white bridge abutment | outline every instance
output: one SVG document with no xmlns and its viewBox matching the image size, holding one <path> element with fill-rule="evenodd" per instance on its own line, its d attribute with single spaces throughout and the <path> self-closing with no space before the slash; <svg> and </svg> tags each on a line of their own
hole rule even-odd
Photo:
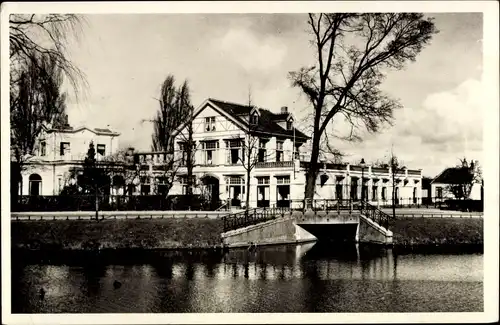
<svg viewBox="0 0 500 325">
<path fill-rule="evenodd" d="M 316 241 L 347 242 L 367 243 L 374 244 L 392 245 L 393 241 L 393 236 L 392 232 L 384 228 L 358 212 L 346 213 L 332 213 L 307 211 L 304 213 L 296 211 L 292 214 L 272 220 L 225 232 L 221 234 L 222 240 L 225 247 L 242 247 L 267 245 L 303 243 Z"/>
</svg>

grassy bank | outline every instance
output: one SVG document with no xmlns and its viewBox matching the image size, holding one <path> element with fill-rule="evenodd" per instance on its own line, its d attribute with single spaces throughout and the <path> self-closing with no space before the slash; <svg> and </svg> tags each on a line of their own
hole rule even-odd
<svg viewBox="0 0 500 325">
<path fill-rule="evenodd" d="M 393 240 L 395 245 L 405 246 L 428 245 L 467 245 L 471 244 L 476 245 L 483 243 L 483 218 L 399 218 L 392 221 L 389 228 L 393 233 Z"/>
<path fill-rule="evenodd" d="M 90 220 L 74 221 L 70 220 L 52 221 L 15 221 L 11 223 L 12 247 L 17 248 L 44 249 L 85 250 L 98 248 L 103 249 L 128 249 L 132 248 L 153 249 L 192 248 L 208 248 L 221 244 L 220 234 L 223 226 L 222 220 L 218 219 L 199 218 L 182 219 L 127 220 L 106 220 L 97 222 Z"/>
<path fill-rule="evenodd" d="M 11 225 L 12 247 L 16 249 L 55 250 L 92 250 L 96 249 L 107 250 L 153 249 L 210 248 L 221 245 L 220 235 L 223 230 L 223 223 L 222 219 L 196 218 L 170 218 L 172 219 L 130 220 L 105 220 L 98 222 L 91 220 L 12 221 Z M 471 245 L 481 245 L 483 241 L 483 220 L 478 218 L 399 218 L 392 221 L 390 227 L 394 235 L 394 245 L 402 247 L 424 246 Z"/>
</svg>

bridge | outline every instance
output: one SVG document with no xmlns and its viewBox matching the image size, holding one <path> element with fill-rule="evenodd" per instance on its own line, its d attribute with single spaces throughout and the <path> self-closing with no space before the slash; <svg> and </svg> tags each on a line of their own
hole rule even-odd
<svg viewBox="0 0 500 325">
<path fill-rule="evenodd" d="M 242 247 L 254 245 L 285 244 L 320 241 L 375 243 L 387 245 L 391 245 L 393 235 L 389 228 L 391 216 L 378 208 L 364 201 L 338 200 L 330 200 L 319 207 L 315 204 L 304 204 L 302 208 L 295 209 L 275 208 L 263 208 L 251 209 L 224 216 L 224 231 L 221 235 L 224 245 L 228 247 Z"/>
</svg>

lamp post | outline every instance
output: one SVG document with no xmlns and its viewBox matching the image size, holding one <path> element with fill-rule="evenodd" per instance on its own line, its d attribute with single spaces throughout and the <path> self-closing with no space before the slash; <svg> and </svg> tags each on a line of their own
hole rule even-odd
<svg viewBox="0 0 500 325">
<path fill-rule="evenodd" d="M 365 197 L 364 180 L 364 173 L 365 163 L 364 158 L 362 158 L 360 164 L 362 170 L 361 185 L 361 190 L 362 188 L 361 199 L 363 203 L 365 201 Z"/>
</svg>

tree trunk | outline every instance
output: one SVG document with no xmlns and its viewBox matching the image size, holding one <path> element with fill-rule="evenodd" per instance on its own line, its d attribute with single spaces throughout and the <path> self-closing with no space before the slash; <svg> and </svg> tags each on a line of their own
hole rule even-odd
<svg viewBox="0 0 500 325">
<path fill-rule="evenodd" d="M 247 212 L 249 210 L 250 192 L 250 173 L 251 171 L 249 167 L 247 170 L 246 191 L 246 208 Z"/>
<path fill-rule="evenodd" d="M 15 207 L 17 210 L 17 206 L 19 202 L 19 196 L 22 195 L 22 177 L 20 164 L 17 162 L 12 162 L 11 165 L 11 209 Z"/>
<path fill-rule="evenodd" d="M 315 138 L 313 143 L 310 162 L 308 168 L 306 175 L 306 181 L 304 198 L 305 200 L 305 204 L 304 208 L 312 208 L 312 202 L 314 198 L 316 180 L 318 173 L 319 143 Z"/>
</svg>

